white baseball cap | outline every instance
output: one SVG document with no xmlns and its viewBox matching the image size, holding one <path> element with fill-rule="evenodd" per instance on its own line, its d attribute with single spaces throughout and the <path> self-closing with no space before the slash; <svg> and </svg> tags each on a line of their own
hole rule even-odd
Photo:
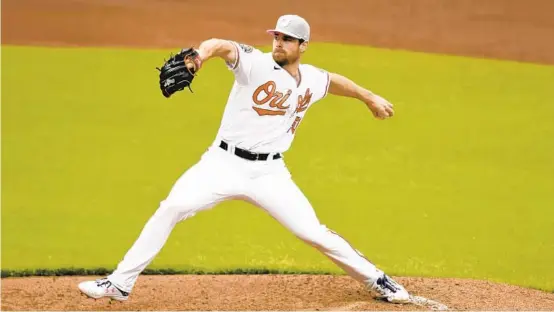
<svg viewBox="0 0 554 312">
<path fill-rule="evenodd" d="M 278 20 L 275 29 L 267 30 L 268 33 L 272 34 L 277 33 L 281 33 L 295 38 L 304 40 L 305 41 L 309 41 L 310 35 L 310 27 L 305 19 L 297 15 L 282 15 Z"/>
</svg>

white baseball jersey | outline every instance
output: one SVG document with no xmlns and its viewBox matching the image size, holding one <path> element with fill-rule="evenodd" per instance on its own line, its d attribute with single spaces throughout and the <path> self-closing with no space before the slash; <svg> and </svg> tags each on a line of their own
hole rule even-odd
<svg viewBox="0 0 554 312">
<path fill-rule="evenodd" d="M 325 71 L 310 65 L 300 64 L 300 83 L 297 85 L 296 79 L 274 61 L 271 53 L 266 53 L 246 45 L 233 42 L 237 51 L 237 58 L 235 64 L 227 64 L 228 68 L 234 73 L 235 80 L 228 99 L 216 141 L 223 140 L 230 144 L 243 149 L 258 153 L 282 153 L 288 150 L 294 137 L 297 128 L 309 107 L 326 96 L 329 85 L 329 74 Z"/>
</svg>

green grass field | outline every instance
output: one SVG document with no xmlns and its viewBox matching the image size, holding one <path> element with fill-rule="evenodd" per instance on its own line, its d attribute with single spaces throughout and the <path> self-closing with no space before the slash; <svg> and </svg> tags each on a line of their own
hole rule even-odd
<svg viewBox="0 0 554 312">
<path fill-rule="evenodd" d="M 394 102 L 397 114 L 391 121 L 376 121 L 360 102 L 331 96 L 315 105 L 301 125 L 296 139 L 286 158 L 295 180 L 314 205 L 322 223 L 342 234 L 374 262 L 392 275 L 465 277 L 493 280 L 554 291 L 554 192 L 554 67 L 519 63 L 325 44 L 313 44 L 304 61 L 345 75 Z M 208 63 L 195 81 L 192 94 L 186 91 L 168 100 L 159 93 L 156 67 L 161 65 L 169 50 L 136 51 L 128 50 L 37 48 L 2 46 L 2 269 L 81 267 L 115 267 L 179 175 L 196 161 L 215 136 L 233 76 L 219 60 Z M 262 268 L 343 273 L 327 259 L 303 243 L 254 206 L 240 202 L 228 202 L 178 225 L 164 249 L 152 264 L 151 268 L 192 268 L 210 271 L 234 268 Z"/>
</svg>

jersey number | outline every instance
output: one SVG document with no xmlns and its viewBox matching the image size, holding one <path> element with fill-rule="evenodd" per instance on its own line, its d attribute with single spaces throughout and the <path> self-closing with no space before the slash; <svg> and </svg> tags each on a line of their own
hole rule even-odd
<svg viewBox="0 0 554 312">
<path fill-rule="evenodd" d="M 302 119 L 301 117 L 296 116 L 294 121 L 290 128 L 289 127 L 289 131 L 293 134 L 294 134 Z"/>
</svg>

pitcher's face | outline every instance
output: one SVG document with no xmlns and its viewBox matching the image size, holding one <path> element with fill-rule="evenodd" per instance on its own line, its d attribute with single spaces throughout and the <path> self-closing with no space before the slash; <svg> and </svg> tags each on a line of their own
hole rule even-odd
<svg viewBox="0 0 554 312">
<path fill-rule="evenodd" d="M 302 48 L 300 47 L 307 43 L 300 43 L 300 40 L 284 34 L 278 33 L 274 33 L 273 47 L 272 56 L 275 61 L 279 66 L 283 66 L 294 63 L 300 58 Z"/>
</svg>

